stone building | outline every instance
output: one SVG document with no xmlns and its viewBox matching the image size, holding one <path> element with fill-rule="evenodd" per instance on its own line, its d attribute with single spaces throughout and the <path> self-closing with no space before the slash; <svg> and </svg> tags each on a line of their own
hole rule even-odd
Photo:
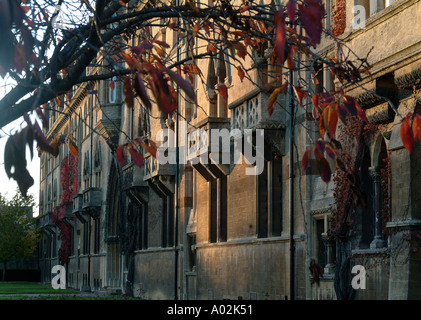
<svg viewBox="0 0 421 320">
<path fill-rule="evenodd" d="M 187 99 L 180 99 L 180 116 L 165 117 L 154 105 L 150 111 L 137 101 L 134 109 L 125 107 L 121 82 L 116 79 L 82 85 L 75 89 L 71 102 L 64 99 L 49 112 L 50 128 L 46 135 L 51 141 L 57 137 L 71 135 L 77 146 L 76 169 L 77 180 L 72 201 L 63 203 L 62 177 L 63 161 L 71 161 L 69 146 L 62 142 L 57 157 L 41 153 L 40 218 L 44 236 L 39 250 L 42 282 L 50 283 L 52 266 L 59 263 L 59 249 L 62 245 L 64 232 L 53 222 L 55 207 L 62 204 L 65 209 L 60 219 L 69 231 L 70 252 L 67 265 L 67 285 L 82 290 L 111 290 L 124 292 L 148 299 L 336 299 L 333 284 L 336 246 L 327 236 L 333 201 L 333 181 L 327 184 L 322 181 L 313 163 L 303 172 L 299 161 L 311 141 L 302 126 L 315 127 L 315 123 L 298 107 L 293 135 L 299 154 L 293 153 L 294 172 L 290 172 L 290 143 L 289 94 L 281 95 L 272 117 L 267 112 L 268 94 L 252 84 L 233 75 L 228 55 L 221 55 L 197 62 L 207 81 L 204 87 L 194 78 L 199 107 Z M 357 55 L 364 56 L 374 47 L 368 56 L 372 77 L 366 77 L 357 85 L 346 87 L 347 94 L 354 96 L 365 110 L 370 121 L 381 126 L 380 133 L 367 140 L 362 176 L 369 196 L 369 207 L 360 213 L 352 252 L 354 263 L 365 265 L 367 274 L 366 290 L 358 290 L 356 299 L 420 299 L 419 236 L 421 205 L 416 189 L 420 185 L 418 157 L 421 147 L 417 142 L 411 155 L 404 148 L 399 134 L 401 120 L 389 106 L 390 100 L 403 115 L 420 107 L 421 96 L 413 89 L 421 86 L 421 77 L 421 4 L 420 0 L 364 1 L 358 4 L 365 9 L 365 27 L 358 30 L 352 20 L 355 2 L 347 0 L 343 15 L 347 24 L 341 36 Z M 127 153 L 126 162 L 120 167 L 107 139 L 119 146 L 138 136 L 147 136 L 156 141 L 158 132 L 167 128 L 179 133 L 179 154 L 191 154 L 206 131 L 226 129 L 232 133 L 228 150 L 222 150 L 231 157 L 236 143 L 244 147 L 243 154 L 228 164 L 214 162 L 208 148 L 195 149 L 192 157 L 201 161 L 181 161 L 177 164 L 162 164 L 146 152 L 143 168 L 134 165 Z M 380 214 L 385 203 L 380 175 L 386 157 L 390 160 L 391 170 L 388 186 L 391 220 L 383 225 Z M 264 129 L 264 145 L 262 173 L 257 175 L 246 173 L 257 167 L 256 158 L 247 158 L 245 149 L 258 141 L 259 129 Z M 319 286 L 311 283 L 309 267 L 312 258 L 326 269 Z M 319 56 L 327 57 L 336 55 L 334 44 L 327 36 L 317 48 Z M 327 90 L 335 84 L 326 68 L 317 73 L 320 81 Z M 177 35 L 171 30 L 155 30 L 163 41 L 174 44 Z M 221 84 L 228 86 L 228 102 L 214 91 Z M 333 3 L 327 1 L 326 28 L 332 23 Z M 259 52 L 255 63 L 267 64 L 267 52 Z M 254 82 L 262 84 L 262 73 L 256 70 Z M 88 73 L 101 73 L 101 68 L 89 68 Z M 174 147 L 169 153 L 178 154 Z M 246 133 L 252 132 L 254 140 Z"/>
</svg>

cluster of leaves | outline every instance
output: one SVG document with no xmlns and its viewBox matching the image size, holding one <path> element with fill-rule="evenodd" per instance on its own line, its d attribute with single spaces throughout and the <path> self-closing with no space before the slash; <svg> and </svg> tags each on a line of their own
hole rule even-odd
<svg viewBox="0 0 421 320">
<path fill-rule="evenodd" d="M 414 142 L 418 139 L 421 143 L 421 114 L 409 112 L 404 119 L 401 125 L 400 133 L 404 146 L 410 154 L 412 151 Z"/>
<path fill-rule="evenodd" d="M 50 144 L 44 134 L 41 128 L 36 121 L 32 122 L 27 114 L 25 116 L 26 126 L 22 129 L 9 137 L 6 143 L 4 153 L 4 164 L 6 173 L 9 179 L 12 178 L 17 181 L 19 189 L 24 197 L 26 197 L 28 189 L 33 185 L 34 181 L 26 167 L 27 163 L 26 158 L 26 148 L 28 147 L 30 151 L 30 159 L 32 160 L 34 154 L 33 149 L 34 141 L 41 150 L 54 154 L 57 152 L 53 145 Z M 37 114 L 44 114 L 39 107 L 36 108 Z"/>
<path fill-rule="evenodd" d="M 386 234 L 390 231 L 386 226 L 386 222 L 390 221 L 391 217 L 391 204 L 390 189 L 389 191 L 390 186 L 391 168 L 391 164 L 390 157 L 385 157 L 387 158 L 382 159 L 384 166 L 380 170 L 381 189 L 382 195 L 382 201 L 383 201 L 382 205 L 381 218 L 383 222 L 383 233 Z"/>
<path fill-rule="evenodd" d="M 348 169 L 339 151 L 342 147 L 341 143 L 336 138 L 336 133 L 338 126 L 338 119 L 342 122 L 344 130 L 350 132 L 354 129 L 358 128 L 362 128 L 363 124 L 367 124 L 368 121 L 363 110 L 352 96 L 345 95 L 343 91 L 340 91 L 340 94 L 333 94 L 326 92 L 313 95 L 312 99 L 313 105 L 313 110 L 312 114 L 314 119 L 318 121 L 319 125 L 320 138 L 314 143 L 314 146 L 310 146 L 305 152 L 302 159 L 302 165 L 305 171 L 308 165 L 311 153 L 313 150 L 317 168 L 323 181 L 330 182 L 333 169 L 331 167 L 335 168 L 337 166 L 345 173 Z M 350 120 L 353 117 L 360 120 L 362 123 L 356 123 Z M 355 177 L 350 176 L 348 180 L 355 183 Z"/>
<path fill-rule="evenodd" d="M 184 90 L 188 97 L 194 101 L 195 96 L 192 84 L 181 76 L 181 68 L 178 74 L 166 67 L 163 59 L 166 55 L 165 50 L 171 47 L 166 42 L 153 39 L 142 41 L 140 45 L 131 47 L 131 55 L 123 51 L 117 55 L 126 62 L 133 74 L 133 77 L 123 76 L 123 91 L 127 108 L 133 108 L 134 98 L 135 94 L 140 98 L 142 102 L 146 107 L 151 108 L 151 101 L 147 92 L 144 82 L 148 83 L 154 99 L 160 110 L 167 114 L 172 114 L 178 107 L 177 93 L 174 89 L 174 84 Z"/>
<path fill-rule="evenodd" d="M 144 161 L 144 157 L 142 152 L 142 148 L 143 149 L 150 153 L 155 159 L 157 155 L 157 147 L 154 141 L 145 137 L 139 137 L 134 139 L 128 143 L 121 145 L 117 147 L 116 154 L 117 160 L 120 165 L 124 164 L 126 160 L 125 151 L 129 153 L 133 162 L 138 166 L 142 168 Z"/>
<path fill-rule="evenodd" d="M 35 25 L 26 17 L 26 13 L 29 9 L 29 7 L 25 5 L 26 1 L 6 0 L 0 0 L 0 37 L 2 40 L 0 44 L 0 76 L 3 77 L 11 70 L 21 73 L 24 69 L 29 67 L 28 61 L 38 67 L 38 61 L 33 51 L 34 39 L 31 33 L 31 28 Z"/>
<path fill-rule="evenodd" d="M 346 0 L 336 0 L 336 2 L 334 6 L 333 7 L 333 18 L 332 35 L 336 37 L 337 37 L 343 34 L 345 30 L 346 26 Z"/>
<path fill-rule="evenodd" d="M 366 196 L 361 187 L 361 179 L 359 174 L 360 158 L 360 152 L 365 125 L 358 116 L 348 116 L 346 120 L 346 126 L 341 127 L 338 137 L 338 142 L 340 146 L 337 156 L 337 162 L 341 164 L 337 166 L 333 177 L 334 187 L 334 191 L 333 195 L 335 200 L 332 210 L 332 218 L 331 222 L 332 236 L 343 235 L 354 226 L 355 222 L 349 220 L 353 212 L 351 208 L 355 208 L 359 205 L 365 207 L 367 202 Z M 354 206 L 351 206 L 351 200 L 353 198 Z M 354 195 L 351 199 L 350 194 Z"/>
<path fill-rule="evenodd" d="M 69 259 L 71 245 L 70 241 L 71 241 L 70 233 L 71 231 L 67 225 L 62 222 L 65 216 L 66 204 L 73 201 L 73 196 L 75 196 L 77 192 L 77 159 L 72 154 L 68 154 L 63 160 L 61 164 L 61 173 L 60 177 L 62 190 L 60 205 L 53 207 L 53 222 L 60 230 L 61 245 L 58 252 L 59 260 L 63 263 L 67 263 Z"/>
</svg>

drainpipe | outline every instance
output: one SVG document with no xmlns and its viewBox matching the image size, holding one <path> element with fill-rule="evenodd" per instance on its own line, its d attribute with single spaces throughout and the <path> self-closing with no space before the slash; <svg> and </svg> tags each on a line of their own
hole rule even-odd
<svg viewBox="0 0 421 320">
<path fill-rule="evenodd" d="M 93 98 L 90 104 L 90 126 L 91 130 L 90 135 L 91 135 L 90 140 L 90 179 L 89 186 L 92 187 L 92 181 L 93 159 L 93 129 L 92 131 L 93 125 Z M 91 218 L 89 215 L 88 228 L 88 271 L 87 275 L 88 277 L 87 281 L 87 285 L 91 290 L 90 285 L 90 279 L 91 257 Z"/>
<path fill-rule="evenodd" d="M 178 227 L 179 205 L 179 114 L 178 116 L 180 102 L 179 95 L 179 88 L 178 84 L 176 89 L 177 95 L 177 99 L 178 107 L 175 116 L 176 116 L 175 123 L 176 131 L 175 135 L 176 151 L 176 161 L 175 184 L 175 193 L 174 198 L 175 205 L 174 220 L 174 257 L 174 300 L 179 300 L 178 293 L 178 248 L 177 250 L 178 242 Z M 177 31 L 176 36 L 176 61 L 178 62 L 180 58 L 179 45 L 179 36 Z M 176 0 L 176 6 L 179 7 L 179 0 Z M 177 17 L 177 25 L 179 25 L 179 17 Z"/>
<path fill-rule="evenodd" d="M 289 179 L 290 184 L 289 188 L 290 200 L 290 300 L 295 300 L 294 284 L 295 280 L 295 254 L 294 231 L 294 181 L 295 177 L 294 170 L 294 158 L 293 154 L 294 140 L 294 109 L 293 86 L 293 72 L 294 71 L 290 70 L 289 79 L 289 99 L 290 121 L 290 139 L 289 143 L 290 163 L 290 172 Z"/>
</svg>

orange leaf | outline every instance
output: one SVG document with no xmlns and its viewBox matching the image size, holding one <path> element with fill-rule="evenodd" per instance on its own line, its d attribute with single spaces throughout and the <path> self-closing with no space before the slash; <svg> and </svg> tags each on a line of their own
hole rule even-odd
<svg viewBox="0 0 421 320">
<path fill-rule="evenodd" d="M 297 97 L 299 103 L 302 108 L 303 108 L 303 104 L 302 102 L 303 98 L 307 97 L 306 96 L 306 92 L 299 87 L 297 86 L 295 86 L 294 89 L 294 91 Z"/>
<path fill-rule="evenodd" d="M 132 57 L 126 53 L 122 51 L 117 55 L 124 60 L 128 64 L 130 69 L 132 70 L 136 69 L 137 63 L 137 61 Z"/>
<path fill-rule="evenodd" d="M 199 26 L 198 23 L 196 23 L 193 29 L 193 38 L 194 38 L 196 37 L 199 30 Z"/>
<path fill-rule="evenodd" d="M 412 113 L 408 113 L 408 114 L 403 121 L 402 121 L 400 130 L 401 138 L 405 148 L 407 149 L 409 153 L 411 153 L 414 140 L 413 134 L 409 123 L 412 115 Z"/>
<path fill-rule="evenodd" d="M 417 114 L 415 114 L 412 125 L 412 128 L 414 140 L 418 139 L 421 143 L 421 115 Z"/>
<path fill-rule="evenodd" d="M 148 141 L 150 145 L 149 145 L 144 142 L 142 142 L 139 138 L 139 143 L 142 148 L 143 148 L 152 155 L 152 156 L 156 158 L 157 148 L 155 143 L 151 143 L 150 144 L 151 140 L 148 140 Z"/>
<path fill-rule="evenodd" d="M 327 120 L 328 110 L 330 108 L 325 108 L 322 113 L 321 117 L 319 119 L 319 128 L 320 134 L 322 138 L 325 136 L 326 130 L 326 124 L 325 120 Z"/>
<path fill-rule="evenodd" d="M 335 136 L 338 119 L 338 114 L 336 110 L 333 106 L 330 106 L 329 108 L 328 121 L 329 132 L 331 137 L 333 137 Z"/>
<path fill-rule="evenodd" d="M 274 46 L 275 44 L 275 51 L 278 58 L 282 64 L 285 60 L 285 49 L 286 41 L 285 24 L 284 17 L 282 9 L 280 11 L 275 14 L 275 18 L 274 20 L 276 28 L 276 36 Z"/>
<path fill-rule="evenodd" d="M 275 107 L 277 98 L 282 88 L 280 86 L 273 91 L 269 97 L 268 102 L 268 109 L 269 115 L 272 115 L 273 112 Z"/>
<path fill-rule="evenodd" d="M 240 67 L 238 67 L 238 75 L 242 83 L 244 78 L 245 77 L 245 73 L 243 69 Z"/>
<path fill-rule="evenodd" d="M 208 47 L 208 50 L 212 52 L 217 53 L 217 49 L 214 45 L 210 43 Z"/>
<path fill-rule="evenodd" d="M 188 0 L 186 1 L 195 12 L 199 13 L 200 11 L 198 7 L 193 3 Z"/>
</svg>

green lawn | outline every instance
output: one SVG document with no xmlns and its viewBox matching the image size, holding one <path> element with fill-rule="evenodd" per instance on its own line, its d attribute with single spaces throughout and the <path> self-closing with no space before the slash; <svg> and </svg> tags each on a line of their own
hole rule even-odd
<svg viewBox="0 0 421 320">
<path fill-rule="evenodd" d="M 42 294 L 49 293 L 55 294 L 70 293 L 76 293 L 77 291 L 69 289 L 54 289 L 49 285 L 44 285 L 34 282 L 0 282 L 0 294 L 27 294 L 44 293 Z"/>
<path fill-rule="evenodd" d="M 54 289 L 49 285 L 44 285 L 34 282 L 0 282 L 0 300 L 28 300 L 26 299 L 35 300 L 139 300 L 139 298 L 135 298 L 120 296 L 107 296 L 103 297 L 91 296 L 79 296 L 80 291 L 69 289 Z M 36 296 L 28 296 L 25 294 L 46 294 L 48 295 Z M 63 294 L 71 294 L 69 295 L 61 295 Z M 10 294 L 14 296 L 9 296 Z"/>
</svg>

